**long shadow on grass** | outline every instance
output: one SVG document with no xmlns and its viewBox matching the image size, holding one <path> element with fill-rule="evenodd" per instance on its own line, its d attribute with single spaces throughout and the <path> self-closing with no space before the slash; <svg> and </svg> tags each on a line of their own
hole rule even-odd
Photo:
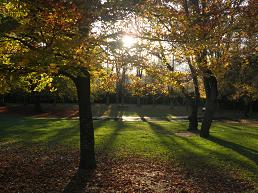
<svg viewBox="0 0 258 193">
<path fill-rule="evenodd" d="M 166 130 L 160 126 L 153 122 L 147 122 L 159 138 L 160 140 L 160 144 L 168 147 L 166 148 L 173 152 L 173 148 L 177 146 L 174 150 L 176 150 L 175 154 L 175 158 L 181 163 L 180 165 L 184 167 L 185 173 L 187 174 L 186 177 L 190 175 L 198 185 L 202 192 L 216 191 L 229 192 L 231 187 L 236 190 L 244 190 L 251 189 L 254 188 L 247 183 L 240 183 L 235 177 L 230 175 L 226 170 L 222 170 L 212 161 L 212 157 L 210 155 L 211 152 L 218 157 L 226 156 L 224 154 L 214 151 L 199 145 L 191 141 L 191 138 L 187 139 L 186 137 L 174 136 L 169 137 L 163 136 L 166 134 Z M 237 161 L 241 160 L 234 160 L 236 164 L 242 165 Z M 216 187 L 217 184 L 222 184 L 224 186 Z M 200 150 L 207 153 L 205 155 L 198 150 Z M 194 151 L 193 148 L 197 150 L 199 151 Z M 172 140 L 169 142 L 167 139 Z M 205 178 L 207 180 L 202 180 Z M 220 190 L 216 188 L 221 188 Z"/>
<path fill-rule="evenodd" d="M 79 144 L 79 131 L 80 133 L 79 124 L 79 120 L 53 119 L 39 119 L 19 117 L 6 116 L 4 117 L 0 117 L 0 123 L 1 121 L 0 130 L 0 140 L 8 140 L 13 139 L 13 143 L 23 143 L 27 144 L 34 143 L 46 143 L 50 145 L 53 144 L 64 144 L 67 142 L 74 144 Z M 105 122 L 94 121 L 94 125 L 95 131 Z"/>
<path fill-rule="evenodd" d="M 204 146 L 199 145 L 189 138 L 185 137 L 177 136 L 174 140 L 171 136 L 171 142 L 175 143 L 175 139 L 179 139 L 189 145 L 193 147 L 197 150 L 200 150 L 204 152 L 207 152 L 207 155 L 211 154 L 216 156 L 217 158 L 225 160 L 228 156 L 229 156 L 229 160 L 230 160 L 234 163 L 250 171 L 255 174 L 257 170 L 258 169 L 251 165 L 246 162 L 229 155 L 224 154 L 217 151 L 212 150 Z M 218 145 L 223 146 L 229 148 L 256 163 L 257 166 L 258 162 L 258 152 L 252 149 L 227 141 L 211 136 L 208 140 L 218 144 Z M 203 155 L 199 155 L 199 153 L 191 151 L 183 146 L 183 145 L 177 142 L 180 147 L 180 149 L 188 153 L 183 153 L 179 159 L 186 163 L 187 164 L 191 165 L 192 161 L 197 163 L 199 162 L 198 166 L 202 163 L 205 165 L 210 158 L 209 157 L 204 157 Z M 152 122 L 147 122 L 151 127 L 152 129 L 160 137 L 162 145 L 166 145 L 171 147 L 171 143 L 166 142 L 166 144 L 160 135 L 161 134 L 166 134 L 166 130 L 165 130 L 160 126 Z M 200 140 L 205 140 L 201 138 L 200 138 Z"/>
<path fill-rule="evenodd" d="M 94 170 L 78 170 L 76 174 L 74 175 L 70 181 L 66 186 L 64 189 L 63 193 L 80 193 L 87 192 L 87 183 L 93 178 L 94 174 Z M 103 124 L 110 124 L 110 126 L 114 124 L 115 125 L 113 130 L 110 133 L 110 134 L 105 137 L 100 147 L 101 153 L 108 153 L 112 147 L 112 146 L 116 139 L 119 132 L 120 132 L 121 128 L 124 128 L 123 124 L 125 123 L 121 122 L 114 122 L 104 121 L 102 122 L 98 121 L 96 125 L 95 123 L 96 128 L 102 127 L 100 126 Z"/>
<path fill-rule="evenodd" d="M 71 144 L 79 144 L 80 132 L 80 128 L 79 121 L 76 121 L 75 124 L 74 124 L 70 126 L 64 126 L 63 128 L 57 129 L 56 128 L 56 133 L 50 136 L 48 140 L 48 143 L 54 143 L 52 144 L 59 143 L 64 143 L 65 141 L 69 141 L 73 143 Z M 94 122 L 94 126 L 93 124 L 94 130 L 95 131 L 97 131 L 104 123 L 105 122 L 95 121 Z"/>
<path fill-rule="evenodd" d="M 120 129 L 125 128 L 125 123 L 120 121 L 106 121 L 102 123 L 108 124 L 108 127 L 113 127 L 111 131 L 109 132 L 107 136 L 105 136 L 101 143 L 99 147 L 99 150 L 103 153 L 107 153 L 109 152 L 114 148 L 112 147 L 115 142 L 117 137 L 122 130 Z"/>
<path fill-rule="evenodd" d="M 87 192 L 87 183 L 90 181 L 94 174 L 94 170 L 78 170 L 74 176 L 73 176 L 71 180 L 65 187 L 63 193 L 80 193 Z"/>
<path fill-rule="evenodd" d="M 38 139 L 46 134 L 46 131 L 43 129 L 51 126 L 51 122 L 52 123 L 56 122 L 53 120 L 39 120 L 24 118 L 10 117 L 6 117 L 3 121 L 3 123 L 1 120 L 0 138 L 12 138 L 16 140 L 14 141 L 21 142 L 25 142 L 25 143 L 34 141 L 32 140 L 34 139 Z M 48 132 L 53 132 L 52 130 Z"/>
<path fill-rule="evenodd" d="M 251 172 L 255 175 L 256 175 L 257 171 L 257 167 L 254 166 L 245 161 L 241 160 L 237 158 L 233 155 L 229 154 L 221 153 L 218 151 L 212 150 L 206 147 L 201 146 L 192 141 L 191 138 L 184 137 L 178 136 L 181 140 L 192 146 L 196 149 L 199 149 L 206 152 L 207 153 L 207 157 L 202 156 L 204 155 L 195 154 L 197 155 L 194 159 L 194 161 L 197 161 L 198 165 L 206 165 L 209 160 L 214 156 L 220 160 L 229 161 L 233 162 L 234 163 L 242 168 Z M 185 159 L 183 160 L 188 160 L 190 163 L 193 158 L 193 157 L 190 156 L 194 153 L 190 152 L 185 156 Z M 202 140 L 201 138 L 200 140 Z M 198 159 L 195 159 L 196 158 Z"/>
<path fill-rule="evenodd" d="M 254 127 L 256 126 L 251 126 L 247 124 L 246 125 L 244 124 L 240 125 L 236 125 L 228 123 L 223 123 L 225 124 L 219 125 L 215 124 L 216 127 L 216 125 L 218 126 L 222 129 L 225 130 L 229 130 L 233 132 L 231 133 L 237 133 L 239 137 L 239 135 L 243 134 L 242 133 L 246 136 L 249 135 L 247 136 L 258 138 L 257 130 L 258 129 Z M 250 129 L 254 130 L 252 131 L 248 130 Z M 216 132 L 220 132 L 222 131 L 218 131 Z"/>
<path fill-rule="evenodd" d="M 224 140 L 213 136 L 210 136 L 208 139 L 213 142 L 216 143 L 221 146 L 231 149 L 236 152 L 253 161 L 258 165 L 258 151 L 256 151 L 252 149 L 245 147 L 241 145 Z"/>
</svg>

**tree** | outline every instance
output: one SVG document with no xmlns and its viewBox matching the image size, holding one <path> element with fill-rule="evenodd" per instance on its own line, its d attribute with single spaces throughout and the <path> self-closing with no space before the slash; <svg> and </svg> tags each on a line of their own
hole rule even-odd
<svg viewBox="0 0 258 193">
<path fill-rule="evenodd" d="M 198 77 L 198 72 L 197 68 L 195 64 L 195 57 L 192 56 L 191 47 L 186 47 L 191 44 L 188 41 L 188 32 L 185 31 L 186 25 L 184 14 L 184 9 L 181 9 L 182 3 L 176 1 L 172 3 L 165 1 L 158 1 L 158 5 L 156 7 L 150 0 L 147 5 L 147 11 L 145 10 L 142 14 L 143 26 L 147 29 L 141 31 L 139 35 L 144 39 L 150 41 L 153 45 L 148 47 L 149 49 L 153 49 L 150 53 L 156 56 L 162 61 L 164 66 L 173 73 L 174 69 L 174 57 L 182 63 L 180 64 L 187 63 L 189 67 L 193 81 L 194 87 L 194 96 L 186 95 L 185 97 L 189 98 L 193 98 L 191 107 L 192 111 L 189 117 L 189 130 L 197 130 L 198 124 L 198 106 L 200 98 L 199 89 Z M 172 56 L 173 58 L 172 62 L 167 59 Z"/>
<path fill-rule="evenodd" d="M 50 96 L 54 97 L 54 104 L 56 104 L 57 100 L 58 99 L 62 99 L 60 100 L 64 102 L 68 99 L 70 101 L 77 101 L 77 92 L 74 84 L 71 79 L 70 79 L 67 77 L 60 75 L 61 76 L 57 76 L 53 77 L 53 86 L 52 91 Z"/>
<path fill-rule="evenodd" d="M 148 1 L 147 12 L 146 11 L 141 15 L 151 21 L 151 24 L 149 24 L 144 35 L 146 39 L 163 42 L 167 42 L 173 46 L 176 50 L 180 50 L 185 60 L 191 65 L 192 75 L 196 75 L 201 77 L 205 88 L 206 98 L 206 109 L 201 128 L 200 135 L 203 137 L 209 137 L 209 131 L 216 108 L 216 102 L 218 93 L 217 88 L 217 72 L 218 66 L 223 66 L 226 58 L 223 52 L 224 48 L 224 43 L 230 34 L 235 31 L 235 24 L 234 19 L 238 17 L 239 10 L 246 2 L 236 0 L 234 1 L 212 1 L 187 0 L 183 1 L 156 1 L 155 7 L 153 2 Z M 196 90 L 195 96 L 198 98 L 198 91 L 197 78 L 195 78 L 194 82 Z M 197 120 L 195 115 L 195 124 L 193 124 L 196 129 L 197 126 Z M 199 100 L 195 100 L 196 105 Z"/>
<path fill-rule="evenodd" d="M 95 5 L 90 2 L 84 3 L 79 1 L 75 2 L 57 1 L 39 1 L 36 2 L 32 1 L 11 1 L 7 3 L 2 3 L 5 18 L 12 17 L 12 20 L 16 21 L 17 25 L 15 29 L 4 33 L 2 37 L 3 42 L 10 44 L 18 45 L 20 49 L 8 56 L 10 60 L 1 66 L 6 69 L 13 69 L 21 73 L 23 69 L 26 73 L 35 71 L 40 73 L 57 74 L 63 74 L 73 80 L 76 86 L 79 100 L 80 118 L 80 168 L 95 168 L 94 142 L 94 138 L 90 102 L 90 74 L 87 69 L 86 62 L 82 63 L 82 57 L 78 53 L 82 47 L 85 40 L 93 40 L 89 38 L 90 26 L 93 21 L 93 15 L 89 15 Z M 89 49 L 94 49 L 94 47 L 86 47 Z"/>
<path fill-rule="evenodd" d="M 92 79 L 92 83 L 91 92 L 93 97 L 95 98 L 102 97 L 104 96 L 106 99 L 106 104 L 109 105 L 110 103 L 110 95 L 115 93 L 116 89 L 116 86 L 115 88 L 117 78 L 115 74 L 112 69 L 112 67 L 110 70 L 109 64 L 107 64 L 108 66 L 106 70 L 102 70 L 97 73 L 94 73 Z"/>
<path fill-rule="evenodd" d="M 124 8 L 125 4 L 130 6 L 137 5 L 137 2 L 123 1 L 98 1 L 94 0 L 84 1 L 80 0 L 68 1 L 51 1 L 40 0 L 34 1 L 21 1 L 14 0 L 6 2 L 1 2 L 1 9 L 4 20 L 10 20 L 13 24 L 11 28 L 8 28 L 8 22 L 2 23 L 8 29 L 3 31 L 1 35 L 1 43 L 15 46 L 18 48 L 12 53 L 3 55 L 7 58 L 1 65 L 1 69 L 18 72 L 20 75 L 23 71 L 30 72 L 35 71 L 41 73 L 46 73 L 52 75 L 63 75 L 69 77 L 75 84 L 77 91 L 79 107 L 80 125 L 80 168 L 84 169 L 95 168 L 96 164 L 94 149 L 94 134 L 91 109 L 90 100 L 90 76 L 96 71 L 103 69 L 102 60 L 104 53 L 102 43 L 106 44 L 107 37 L 112 34 L 101 33 L 105 22 L 111 22 L 127 14 L 130 10 Z M 122 11 L 118 12 L 119 8 Z"/>
</svg>

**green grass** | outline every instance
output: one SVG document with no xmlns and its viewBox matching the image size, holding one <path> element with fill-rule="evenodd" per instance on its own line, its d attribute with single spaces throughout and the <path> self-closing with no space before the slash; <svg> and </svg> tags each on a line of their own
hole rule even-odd
<svg viewBox="0 0 258 193">
<path fill-rule="evenodd" d="M 187 122 L 183 121 L 167 122 L 131 122 L 109 121 L 96 121 L 94 124 L 95 131 L 96 151 L 109 153 L 110 155 L 121 156 L 145 156 L 151 159 L 158 159 L 180 164 L 190 169 L 193 168 L 220 168 L 227 171 L 233 172 L 245 179 L 249 179 L 253 181 L 258 178 L 258 168 L 257 164 L 258 160 L 258 133 L 257 125 L 238 123 L 230 123 L 214 122 L 211 132 L 211 137 L 208 139 L 203 139 L 196 135 L 188 137 L 182 137 L 175 134 L 186 130 L 187 126 Z M 32 143 L 49 145 L 54 144 L 59 144 L 67 146 L 70 148 L 79 148 L 79 125 L 78 120 L 50 119 L 41 119 L 10 117 L 5 116 L 0 118 L 0 148 L 6 148 L 12 144 L 20 143 L 26 145 L 31 145 Z"/>
</svg>

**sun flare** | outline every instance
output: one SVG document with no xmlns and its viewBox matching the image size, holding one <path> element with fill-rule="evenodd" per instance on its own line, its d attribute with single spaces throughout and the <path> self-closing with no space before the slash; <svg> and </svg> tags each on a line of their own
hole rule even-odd
<svg viewBox="0 0 258 193">
<path fill-rule="evenodd" d="M 136 39 L 133 37 L 128 35 L 124 35 L 122 39 L 123 43 L 123 46 L 127 48 L 129 48 L 133 46 L 136 42 Z"/>
</svg>

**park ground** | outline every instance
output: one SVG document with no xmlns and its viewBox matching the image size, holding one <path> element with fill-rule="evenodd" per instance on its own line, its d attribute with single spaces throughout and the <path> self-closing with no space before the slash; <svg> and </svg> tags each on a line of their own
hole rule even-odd
<svg viewBox="0 0 258 193">
<path fill-rule="evenodd" d="M 208 139 L 199 138 L 198 134 L 186 132 L 187 121 L 183 120 L 166 121 L 161 119 L 132 122 L 107 120 L 94 120 L 96 151 L 96 157 L 98 166 L 95 171 L 78 171 L 79 155 L 79 124 L 78 119 L 70 119 L 76 117 L 77 107 L 65 106 L 55 108 L 50 111 L 47 105 L 45 112 L 38 114 L 33 114 L 29 107 L 24 107 L 12 105 L 11 107 L 1 107 L 0 115 L 0 193 L 33 192 L 41 193 L 50 192 L 56 193 L 61 192 L 67 193 L 76 192 L 80 193 L 87 192 L 158 192 L 185 192 L 248 192 L 253 193 L 258 191 L 258 122 L 253 119 L 246 120 L 240 119 L 241 115 L 234 115 L 230 112 L 224 112 L 223 117 L 230 116 L 230 120 L 222 119 L 215 121 L 212 126 L 211 135 Z M 94 106 L 93 111 L 95 116 L 135 116 L 160 117 L 183 116 L 186 110 L 181 107 L 175 107 L 171 110 L 160 106 L 150 106 L 138 108 L 113 106 Z"/>
</svg>

